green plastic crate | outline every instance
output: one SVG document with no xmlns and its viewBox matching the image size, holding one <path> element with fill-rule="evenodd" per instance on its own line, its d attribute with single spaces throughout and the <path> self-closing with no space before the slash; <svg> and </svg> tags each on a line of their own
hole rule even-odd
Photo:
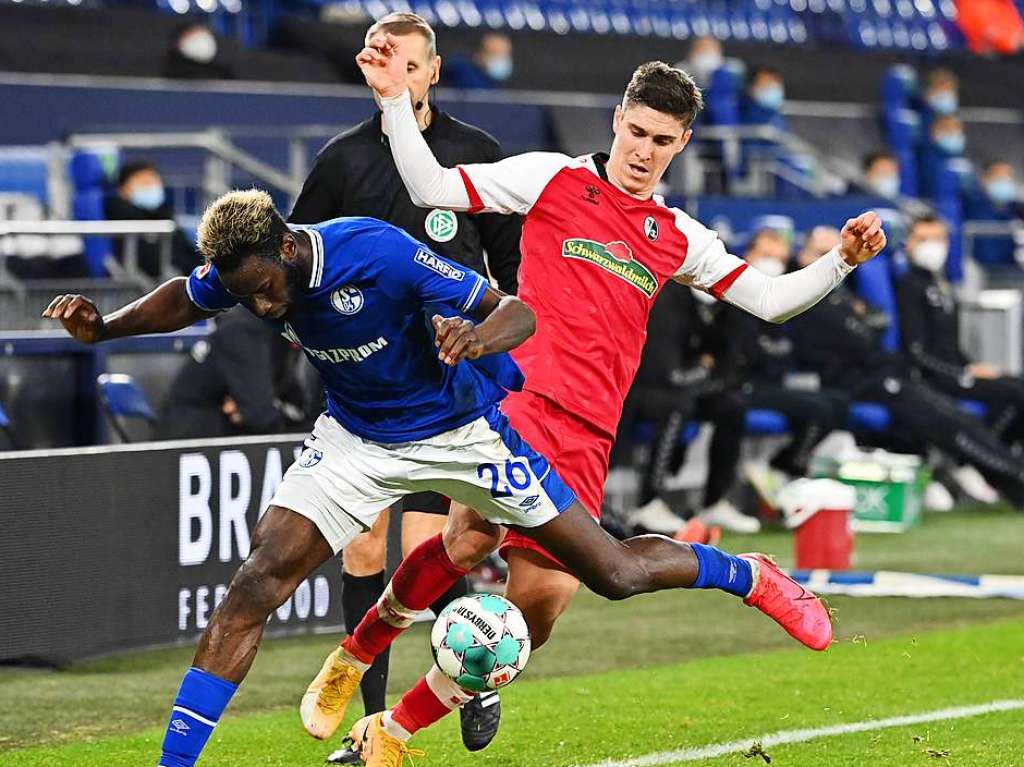
<svg viewBox="0 0 1024 767">
<path fill-rule="evenodd" d="M 836 479 L 855 488 L 856 497 L 852 526 L 856 532 L 904 532 L 919 522 L 921 517 L 923 494 L 930 477 L 918 456 L 887 453 L 883 451 L 875 451 L 841 459 L 825 458 L 816 460 L 812 466 L 811 476 Z"/>
</svg>

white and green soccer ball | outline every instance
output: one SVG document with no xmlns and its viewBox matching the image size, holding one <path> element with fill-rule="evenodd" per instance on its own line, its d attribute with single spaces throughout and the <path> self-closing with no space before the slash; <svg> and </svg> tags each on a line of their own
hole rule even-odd
<svg viewBox="0 0 1024 767">
<path fill-rule="evenodd" d="M 528 628 L 522 613 L 513 603 L 501 596 L 485 594 L 477 594 L 456 599 L 443 609 L 434 624 L 431 635 L 432 647 L 436 664 L 448 677 L 465 689 L 477 692 L 498 689 L 512 682 L 526 666 L 531 652 L 531 643 Z"/>
</svg>

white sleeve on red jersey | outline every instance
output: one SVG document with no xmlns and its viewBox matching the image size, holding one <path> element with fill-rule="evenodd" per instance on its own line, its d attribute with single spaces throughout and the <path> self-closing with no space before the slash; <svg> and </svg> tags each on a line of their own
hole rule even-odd
<svg viewBox="0 0 1024 767">
<path fill-rule="evenodd" d="M 677 209 L 672 209 L 678 226 L 687 238 L 688 248 L 684 262 L 673 278 L 677 281 L 701 289 L 764 320 L 777 323 L 782 322 L 812 307 L 839 285 L 853 269 L 840 255 L 838 248 L 833 249 L 807 267 L 778 277 L 770 277 L 752 268 L 743 260 L 729 253 L 716 233 Z"/>
<path fill-rule="evenodd" d="M 395 163 L 414 203 L 419 206 L 472 212 L 490 212 L 526 214 L 550 181 L 561 169 L 580 161 L 558 153 L 536 152 L 514 156 L 495 163 L 470 164 L 453 168 L 445 168 L 439 164 L 423 137 L 415 118 L 408 91 L 397 96 L 381 100 L 384 130 L 388 137 Z"/>
<path fill-rule="evenodd" d="M 582 165 L 582 161 L 554 152 L 531 152 L 506 158 L 494 163 L 487 163 L 460 165 L 457 169 L 460 173 L 471 202 L 470 212 L 489 212 L 527 214 L 555 175 L 566 167 Z"/>
</svg>

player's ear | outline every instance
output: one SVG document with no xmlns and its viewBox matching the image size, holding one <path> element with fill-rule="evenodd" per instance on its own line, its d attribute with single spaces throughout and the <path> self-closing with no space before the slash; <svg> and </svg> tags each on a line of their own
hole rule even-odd
<svg viewBox="0 0 1024 767">
<path fill-rule="evenodd" d="M 677 154 L 683 150 L 688 144 L 691 138 L 693 133 L 692 129 L 687 129 L 682 136 L 682 138 L 675 153 Z"/>
<path fill-rule="evenodd" d="M 441 56 L 437 55 L 433 58 L 432 65 L 432 72 L 430 82 L 430 86 L 436 85 L 439 81 L 442 62 Z"/>
<path fill-rule="evenodd" d="M 281 257 L 286 263 L 293 264 L 297 259 L 298 252 L 297 241 L 294 235 L 290 232 L 283 235 L 281 249 Z"/>
<path fill-rule="evenodd" d="M 614 111 L 613 116 L 613 132 L 617 133 L 621 124 L 622 119 L 623 115 L 623 110 L 621 104 L 617 104 Z"/>
</svg>

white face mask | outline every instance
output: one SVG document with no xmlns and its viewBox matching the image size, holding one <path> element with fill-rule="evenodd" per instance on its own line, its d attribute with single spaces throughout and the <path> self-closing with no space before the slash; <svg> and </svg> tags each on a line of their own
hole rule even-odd
<svg viewBox="0 0 1024 767">
<path fill-rule="evenodd" d="M 767 276 L 772 277 L 780 276 L 786 272 L 786 266 L 782 261 L 768 257 L 754 257 L 748 260 L 749 265 Z"/>
<path fill-rule="evenodd" d="M 702 75 L 709 75 L 721 67 L 723 62 L 723 57 L 718 52 L 706 51 L 693 56 L 690 64 L 695 71 Z"/>
<path fill-rule="evenodd" d="M 932 272 L 938 272 L 942 270 L 946 262 L 948 254 L 948 242 L 941 240 L 925 240 L 914 247 L 910 254 L 911 260 L 915 265 Z"/>
<path fill-rule="evenodd" d="M 217 43 L 215 38 L 210 32 L 200 31 L 191 33 L 180 41 L 179 50 L 184 57 L 203 64 L 211 63 L 217 54 Z"/>
</svg>

